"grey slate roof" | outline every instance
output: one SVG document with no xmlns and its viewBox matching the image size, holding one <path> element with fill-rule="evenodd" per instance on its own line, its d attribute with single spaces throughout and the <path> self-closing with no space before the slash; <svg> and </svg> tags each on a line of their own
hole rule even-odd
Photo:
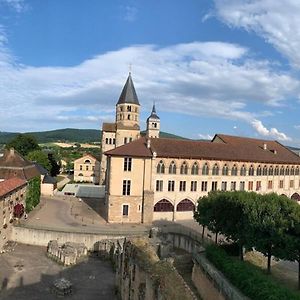
<svg viewBox="0 0 300 300">
<path fill-rule="evenodd" d="M 155 104 L 153 104 L 153 106 L 151 114 L 148 118 L 147 121 L 151 118 L 151 119 L 155 119 L 159 120 L 160 119 L 157 114 L 156 111 Z"/>
<path fill-rule="evenodd" d="M 134 86 L 131 75 L 131 73 L 129 73 L 129 75 L 121 93 L 120 97 L 117 104 L 128 104 L 126 103 L 140 105 L 138 99 Z"/>
</svg>

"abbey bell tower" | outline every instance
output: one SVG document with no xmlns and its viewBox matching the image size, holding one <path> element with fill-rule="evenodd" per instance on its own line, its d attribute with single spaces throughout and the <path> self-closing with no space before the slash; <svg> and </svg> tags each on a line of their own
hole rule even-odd
<svg viewBox="0 0 300 300">
<path fill-rule="evenodd" d="M 139 124 L 140 114 L 140 106 L 139 102 L 134 86 L 131 74 L 131 71 L 129 74 L 118 101 L 116 105 L 116 110 L 115 123 L 103 123 L 102 128 L 102 150 L 101 163 L 100 180 L 100 184 L 104 184 L 107 164 L 106 157 L 104 154 L 107 151 L 123 145 L 128 143 L 139 138 L 140 136 L 140 128 Z"/>
</svg>

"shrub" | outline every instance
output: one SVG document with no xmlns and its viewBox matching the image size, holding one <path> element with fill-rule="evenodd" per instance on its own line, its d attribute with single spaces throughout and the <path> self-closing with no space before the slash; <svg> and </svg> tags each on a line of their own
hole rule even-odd
<svg viewBox="0 0 300 300">
<path fill-rule="evenodd" d="M 206 249 L 206 256 L 224 275 L 236 287 L 245 295 L 252 299 L 259 300 L 281 300 L 285 299 L 292 300 L 300 299 L 300 294 L 282 286 L 269 275 L 266 275 L 263 270 L 247 262 L 240 261 L 227 255 L 225 251 L 215 245 L 209 245 Z"/>
</svg>

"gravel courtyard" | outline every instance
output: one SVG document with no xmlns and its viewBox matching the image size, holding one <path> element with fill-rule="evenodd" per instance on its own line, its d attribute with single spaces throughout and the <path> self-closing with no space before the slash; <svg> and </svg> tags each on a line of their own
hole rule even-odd
<svg viewBox="0 0 300 300">
<path fill-rule="evenodd" d="M 74 291 L 72 295 L 68 296 L 67 299 L 82 300 L 82 299 L 89 300 L 96 299 L 111 300 L 116 299 L 114 293 L 114 283 L 115 275 L 109 263 L 102 261 L 95 257 L 89 257 L 77 265 L 70 267 L 64 267 L 54 262 L 46 256 L 46 248 L 41 247 L 17 244 L 12 252 L 8 252 L 0 255 L 0 284 L 1 286 L 0 299 L 11 300 L 41 300 L 39 299 L 47 300 L 58 299 L 50 290 L 53 281 L 58 278 L 63 277 L 71 281 L 74 287 Z"/>
</svg>

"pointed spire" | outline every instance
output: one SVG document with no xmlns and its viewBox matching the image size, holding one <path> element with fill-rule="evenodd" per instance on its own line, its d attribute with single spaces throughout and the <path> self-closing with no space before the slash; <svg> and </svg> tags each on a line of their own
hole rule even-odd
<svg viewBox="0 0 300 300">
<path fill-rule="evenodd" d="M 154 119 L 158 119 L 159 120 L 160 119 L 157 114 L 156 111 L 155 102 L 153 102 L 153 105 L 151 114 L 148 118 L 147 120 L 151 119 L 149 118 Z"/>
<path fill-rule="evenodd" d="M 134 86 L 131 75 L 131 73 L 130 71 L 126 82 L 124 86 L 117 104 L 128 104 L 126 103 L 140 105 L 138 99 Z"/>
</svg>

